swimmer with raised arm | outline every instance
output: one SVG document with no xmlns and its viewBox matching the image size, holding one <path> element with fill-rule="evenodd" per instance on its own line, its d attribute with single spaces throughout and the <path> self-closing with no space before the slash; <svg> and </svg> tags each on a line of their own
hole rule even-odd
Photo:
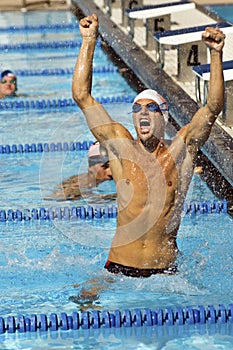
<svg viewBox="0 0 233 350">
<path fill-rule="evenodd" d="M 94 14 L 84 18 L 80 22 L 80 29 L 82 37 L 82 44 L 74 71 L 72 91 L 74 99 L 85 115 L 89 127 L 96 139 L 107 149 L 112 176 L 116 184 L 118 208 L 117 226 L 105 268 L 112 273 L 120 273 L 134 277 L 147 277 L 159 273 L 171 274 L 175 272 L 178 249 L 176 241 L 184 202 L 194 170 L 195 158 L 200 147 L 205 143 L 209 136 L 213 125 L 224 104 L 224 84 L 222 64 L 222 54 L 225 36 L 219 28 L 207 27 L 203 34 L 202 39 L 210 51 L 211 65 L 211 71 L 207 103 L 195 113 L 190 123 L 180 129 L 170 145 L 165 144 L 164 135 L 165 127 L 168 116 L 168 108 L 166 100 L 155 91 L 150 89 L 144 90 L 135 98 L 132 108 L 132 116 L 138 139 L 134 140 L 129 131 L 122 125 L 112 119 L 102 105 L 91 95 L 92 81 L 92 66 L 95 47 L 98 34 L 98 16 Z"/>
</svg>

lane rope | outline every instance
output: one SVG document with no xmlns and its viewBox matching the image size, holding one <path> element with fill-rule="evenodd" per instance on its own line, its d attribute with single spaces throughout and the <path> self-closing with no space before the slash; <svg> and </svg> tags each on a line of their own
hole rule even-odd
<svg viewBox="0 0 233 350">
<path fill-rule="evenodd" d="M 116 205 L 106 205 L 103 207 L 97 206 L 90 206 L 86 206 L 57 207 L 39 208 L 15 210 L 11 209 L 5 210 L 0 210 L 0 222 L 31 221 L 38 220 L 42 221 L 61 220 L 87 220 L 116 218 L 118 213 Z M 189 202 L 185 202 L 183 207 L 183 211 L 185 215 L 199 214 L 210 214 L 214 213 L 227 214 L 228 204 L 226 200 L 222 200 L 220 201 L 216 199 L 213 202 L 209 201 L 201 201 L 197 202 L 193 201 Z"/>
<path fill-rule="evenodd" d="M 18 76 L 47 76 L 72 75 L 74 71 L 74 69 L 72 68 L 47 68 L 45 69 L 26 69 L 22 70 L 18 69 L 19 70 L 13 70 L 17 77 Z M 105 66 L 93 67 L 93 73 L 113 73 L 118 72 L 118 68 L 116 66 L 112 65 L 109 65 Z"/>
<path fill-rule="evenodd" d="M 26 316 L 22 315 L 14 316 L 0 317 L 0 334 L 7 333 L 14 333 L 17 331 L 21 333 L 41 331 L 45 332 L 50 331 L 58 331 L 59 329 L 64 331 L 71 330 L 83 330 L 105 328 L 113 328 L 145 327 L 162 326 L 187 325 L 220 324 L 233 323 L 233 304 L 230 304 L 226 307 L 221 304 L 217 308 L 212 305 L 205 307 L 202 305 L 194 308 L 190 306 L 182 307 L 178 307 L 174 310 L 170 307 L 163 309 L 152 310 L 148 308 L 131 310 L 127 309 L 123 311 L 118 310 L 112 311 L 105 310 L 103 311 L 93 311 L 73 312 L 71 316 L 64 312 L 59 314 L 53 313 L 49 315 L 43 314 Z"/>
<path fill-rule="evenodd" d="M 67 108 L 77 106 L 75 102 L 72 98 L 68 98 L 63 99 L 55 99 L 51 100 L 47 99 L 37 100 L 16 100 L 0 101 L 0 111 L 3 110 L 25 110 L 31 109 L 35 110 L 35 109 L 39 110 L 44 109 L 56 109 Z M 96 100 L 102 104 L 115 103 L 132 103 L 135 97 L 131 96 L 113 96 L 111 97 L 97 97 Z"/>
</svg>

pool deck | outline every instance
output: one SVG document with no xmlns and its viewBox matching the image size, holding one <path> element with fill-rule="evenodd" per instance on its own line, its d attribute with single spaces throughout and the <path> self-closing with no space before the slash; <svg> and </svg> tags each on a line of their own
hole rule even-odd
<svg viewBox="0 0 233 350">
<path fill-rule="evenodd" d="M 22 10 L 20 11 L 33 10 L 60 10 L 69 9 L 70 5 L 71 5 L 71 1 L 65 0 L 47 0 L 49 1 L 43 0 L 0 0 L 0 11 L 15 11 Z"/>
<path fill-rule="evenodd" d="M 103 7 L 103 0 L 71 0 L 73 1 L 52 0 L 50 5 L 46 4 L 46 1 L 26 0 L 28 4 L 27 8 L 22 8 L 23 0 L 0 0 L 0 10 L 20 10 L 24 11 L 28 10 L 49 9 L 57 10 L 68 9 L 72 6 L 76 6 L 86 15 L 90 14 L 94 12 L 98 14 L 100 24 L 99 28 L 101 36 L 111 47 L 124 63 L 126 67 L 134 73 L 145 86 L 155 89 L 167 98 L 170 108 L 170 114 L 178 128 L 188 123 L 193 115 L 197 110 L 198 106 L 195 100 L 195 93 L 194 82 L 188 83 L 181 83 L 176 80 L 176 75 L 174 70 L 177 64 L 177 56 L 172 49 L 165 53 L 172 56 L 167 58 L 169 63 L 162 69 L 155 62 L 155 52 L 147 50 L 142 45 L 145 39 L 136 28 L 134 41 L 131 40 L 125 28 L 120 25 L 117 12 L 113 12 L 111 18 L 107 16 Z M 218 169 L 222 184 L 221 194 L 232 202 L 233 166 L 232 162 L 233 156 L 233 129 L 225 126 L 220 120 L 215 123 L 210 136 L 203 148 L 203 152 Z M 211 23 L 214 19 L 196 9 L 188 17 L 186 12 L 175 15 L 172 20 L 175 25 L 175 29 Z M 233 59 L 233 54 L 232 45 L 233 37 L 231 34 L 227 36 L 227 41 L 224 50 L 224 60 Z M 200 5 L 215 4 L 233 4 L 233 0 L 227 0 L 223 1 L 219 0 L 196 0 L 196 4 Z M 152 4 L 153 0 L 144 0 L 144 4 Z"/>
<path fill-rule="evenodd" d="M 49 6 L 46 0 L 25 0 L 26 5 L 27 4 L 26 8 L 29 10 L 48 9 L 58 10 L 67 9 L 70 7 L 72 1 L 66 0 L 50 0 L 50 4 Z M 14 10 L 12 11 L 18 10 L 25 9 L 24 4 L 24 0 L 0 0 L 0 11 L 9 11 Z M 195 3 L 199 5 L 212 5 L 217 4 L 215 5 L 226 4 L 233 4 L 233 0 L 196 0 Z"/>
</svg>

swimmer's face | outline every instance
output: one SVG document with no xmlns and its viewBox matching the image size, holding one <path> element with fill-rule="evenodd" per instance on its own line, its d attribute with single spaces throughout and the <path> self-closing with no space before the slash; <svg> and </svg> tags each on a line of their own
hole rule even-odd
<svg viewBox="0 0 233 350">
<path fill-rule="evenodd" d="M 102 162 L 98 164 L 94 165 L 89 168 L 89 174 L 95 177 L 97 182 L 100 182 L 109 180 L 113 180 L 111 171 L 109 167 L 104 167 Z"/>
<path fill-rule="evenodd" d="M 14 94 L 16 90 L 16 77 L 11 75 L 9 76 L 7 75 L 3 77 L 0 82 L 0 95 L 1 97 L 10 96 Z"/>
<path fill-rule="evenodd" d="M 98 170 L 96 176 L 97 180 L 104 181 L 109 180 L 113 180 L 111 171 L 109 167 L 107 168 L 105 168 L 101 166 Z"/>
<path fill-rule="evenodd" d="M 157 103 L 150 99 L 141 99 L 136 102 L 133 106 L 133 120 L 136 131 L 139 139 L 144 141 L 148 139 L 154 135 L 156 138 L 160 139 L 164 137 L 164 133 L 165 123 L 164 118 L 161 112 Z"/>
</svg>

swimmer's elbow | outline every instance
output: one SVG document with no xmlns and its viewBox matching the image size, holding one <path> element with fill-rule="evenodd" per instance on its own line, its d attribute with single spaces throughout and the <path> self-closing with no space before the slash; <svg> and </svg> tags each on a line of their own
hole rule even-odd
<svg viewBox="0 0 233 350">
<path fill-rule="evenodd" d="M 74 81 L 72 88 L 72 95 L 75 102 L 79 105 L 83 103 L 88 97 L 90 94 L 88 90 L 86 89 L 80 88 L 82 87 L 78 84 L 74 84 L 76 83 Z"/>
<path fill-rule="evenodd" d="M 86 95 L 82 93 L 80 92 L 82 91 L 73 90 L 72 92 L 72 96 L 74 100 L 77 104 L 79 106 L 81 106 L 84 102 L 86 99 Z"/>
<path fill-rule="evenodd" d="M 211 118 L 214 122 L 215 120 L 221 112 L 223 110 L 224 104 L 222 102 L 214 101 L 216 103 L 210 103 L 208 100 L 207 104 L 207 108 L 208 106 L 209 110 L 211 117 Z"/>
<path fill-rule="evenodd" d="M 72 91 L 72 95 L 74 100 L 77 104 L 82 110 L 86 108 L 91 107 L 94 103 L 95 100 L 94 99 L 89 92 L 82 90 L 77 89 Z"/>
</svg>

